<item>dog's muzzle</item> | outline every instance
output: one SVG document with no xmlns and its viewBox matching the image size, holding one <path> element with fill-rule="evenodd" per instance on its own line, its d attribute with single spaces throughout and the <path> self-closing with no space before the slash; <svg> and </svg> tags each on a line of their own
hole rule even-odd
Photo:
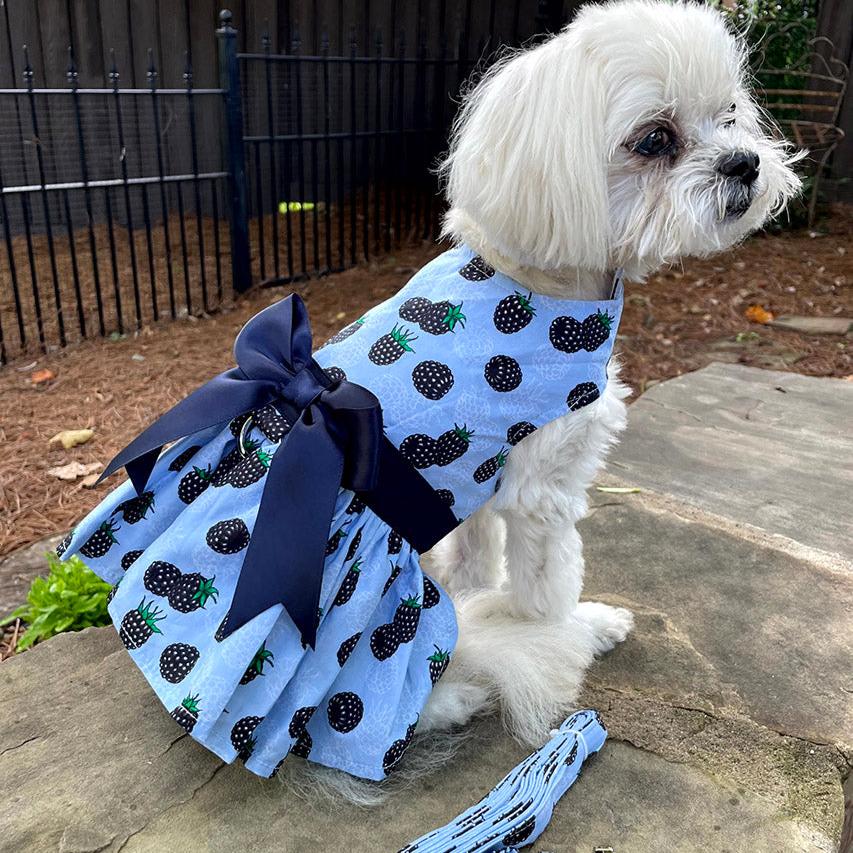
<svg viewBox="0 0 853 853">
<path fill-rule="evenodd" d="M 726 191 L 727 195 L 725 212 L 728 218 L 738 219 L 748 210 L 754 197 L 753 186 L 759 175 L 760 158 L 755 152 L 740 150 L 735 150 L 721 157 L 716 164 L 716 170 L 726 180 Z"/>
</svg>

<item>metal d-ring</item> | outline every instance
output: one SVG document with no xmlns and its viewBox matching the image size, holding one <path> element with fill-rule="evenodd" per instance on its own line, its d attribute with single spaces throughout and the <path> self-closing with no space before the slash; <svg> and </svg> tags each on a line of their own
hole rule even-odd
<svg viewBox="0 0 853 853">
<path fill-rule="evenodd" d="M 251 427 L 253 423 L 253 418 L 250 412 L 241 428 L 238 439 L 240 452 L 243 457 L 247 456 L 247 452 L 245 448 L 245 439 L 248 431 Z"/>
</svg>

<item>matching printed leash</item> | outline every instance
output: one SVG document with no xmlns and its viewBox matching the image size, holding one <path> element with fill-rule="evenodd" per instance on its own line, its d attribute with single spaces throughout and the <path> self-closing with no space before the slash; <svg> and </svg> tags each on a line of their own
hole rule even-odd
<svg viewBox="0 0 853 853">
<path fill-rule="evenodd" d="M 608 734 L 597 711 L 585 710 L 572 714 L 558 729 L 553 731 L 551 740 L 524 760 L 505 776 L 489 794 L 450 823 L 425 835 L 403 848 L 399 853 L 495 853 L 514 850 L 533 843 L 548 825 L 556 803 L 577 779 L 587 758 L 600 750 Z"/>
</svg>

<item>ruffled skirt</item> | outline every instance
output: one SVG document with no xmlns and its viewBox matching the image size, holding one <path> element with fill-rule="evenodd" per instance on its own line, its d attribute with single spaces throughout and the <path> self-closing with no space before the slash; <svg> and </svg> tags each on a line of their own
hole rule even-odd
<svg viewBox="0 0 853 853">
<path fill-rule="evenodd" d="M 253 528 L 270 460 L 286 439 L 287 423 L 270 407 L 256 414 L 241 451 L 238 440 L 244 417 L 181 440 L 162 454 L 141 497 L 127 480 L 90 513 L 60 548 L 66 557 L 76 553 L 103 579 L 115 585 L 108 610 L 126 648 L 169 713 L 189 734 L 228 763 L 240 757 L 248 769 L 262 776 L 272 776 L 289 753 L 369 779 L 382 779 L 404 755 L 432 687 L 445 670 L 457 638 L 454 606 L 444 591 L 420 570 L 418 554 L 350 491 L 340 490 L 326 548 L 316 649 L 304 648 L 294 624 L 281 605 L 266 611 L 226 638 L 221 633 Z"/>
</svg>

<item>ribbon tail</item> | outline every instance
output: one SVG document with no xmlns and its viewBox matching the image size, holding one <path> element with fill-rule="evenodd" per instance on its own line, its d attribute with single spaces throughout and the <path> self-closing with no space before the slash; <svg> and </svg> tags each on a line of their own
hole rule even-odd
<svg viewBox="0 0 853 853">
<path fill-rule="evenodd" d="M 219 375 L 195 391 L 163 415 L 114 457 L 98 479 L 99 483 L 122 467 L 126 467 L 131 480 L 138 494 L 143 491 L 163 446 L 167 443 L 231 419 L 237 415 L 258 407 L 273 397 L 274 389 L 272 384 L 244 379 L 236 369 Z"/>
<path fill-rule="evenodd" d="M 378 477 L 381 487 L 359 492 L 367 506 L 404 538 L 419 553 L 425 553 L 460 523 L 451 510 L 417 469 L 409 463 L 384 435 L 380 443 L 378 457 Z M 345 478 L 344 485 L 350 487 Z"/>
<path fill-rule="evenodd" d="M 228 636 L 258 615 L 277 604 L 283 604 L 299 632 L 304 643 L 314 648 L 319 618 L 318 614 L 326 547 L 343 471 L 342 452 L 329 433 L 323 419 L 312 405 L 294 426 L 273 458 L 249 545 L 230 608 L 224 634 Z"/>
<path fill-rule="evenodd" d="M 125 465 L 128 476 L 132 483 L 138 496 L 142 494 L 159 457 L 161 447 L 156 447 L 129 461 Z M 100 477 L 97 482 L 99 483 L 112 472 L 108 467 Z"/>
</svg>

